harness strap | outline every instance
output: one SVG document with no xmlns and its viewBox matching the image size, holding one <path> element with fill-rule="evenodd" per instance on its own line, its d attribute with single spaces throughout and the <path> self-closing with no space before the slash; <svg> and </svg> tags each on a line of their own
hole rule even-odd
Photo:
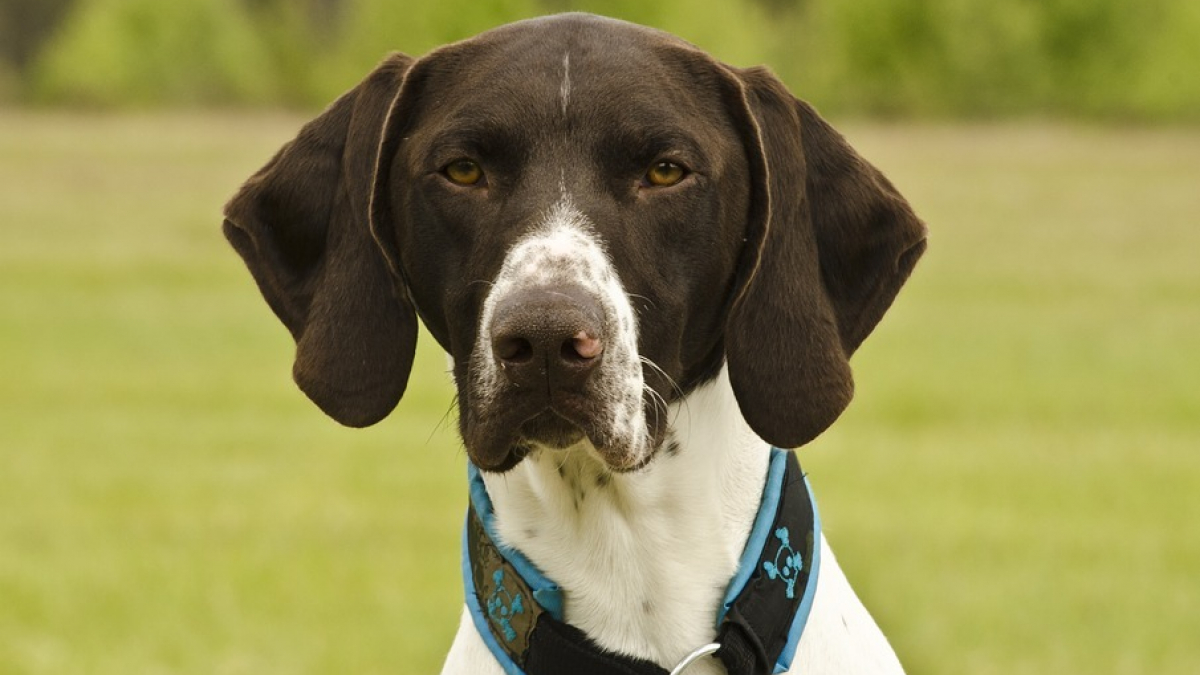
<svg viewBox="0 0 1200 675">
<path fill-rule="evenodd" d="M 820 562 L 820 521 L 810 489 L 794 453 L 774 448 L 762 501 L 736 574 L 730 583 L 716 623 L 719 658 L 730 675 L 765 675 L 788 671 L 813 601 Z M 668 671 L 651 662 L 603 650 L 577 628 L 563 622 L 562 591 L 517 551 L 495 544 L 491 504 L 478 471 L 471 466 L 471 502 L 464 533 L 463 572 L 467 603 L 479 634 L 508 675 L 668 675 Z"/>
<path fill-rule="evenodd" d="M 525 666 L 526 675 L 608 675 L 668 675 L 668 671 L 649 661 L 633 658 L 603 650 L 593 642 L 578 628 L 559 621 L 548 615 L 543 615 L 540 619 L 531 642 Z"/>
<path fill-rule="evenodd" d="M 725 613 L 719 620 L 717 642 L 723 646 L 717 653 L 731 675 L 755 675 L 784 672 L 789 669 L 815 595 L 820 561 L 820 525 L 818 512 L 807 481 L 794 453 L 775 450 L 764 500 L 739 568 L 731 585 Z M 777 506 L 769 518 L 766 505 L 775 498 Z M 774 476 L 782 463 L 782 476 Z"/>
</svg>

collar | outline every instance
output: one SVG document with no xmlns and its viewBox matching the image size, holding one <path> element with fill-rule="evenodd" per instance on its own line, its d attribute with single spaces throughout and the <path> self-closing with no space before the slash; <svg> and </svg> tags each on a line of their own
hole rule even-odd
<svg viewBox="0 0 1200 675">
<path fill-rule="evenodd" d="M 715 616 L 717 655 L 731 675 L 763 675 L 788 671 L 813 603 L 820 562 L 820 521 L 811 489 L 794 453 L 772 447 L 768 474 L 759 509 L 736 571 Z M 466 603 L 478 632 L 507 675 L 536 675 L 565 672 L 581 675 L 616 673 L 624 675 L 667 675 L 667 671 L 654 664 L 599 649 L 578 630 L 563 621 L 564 592 L 520 552 L 501 543 L 495 535 L 493 507 L 477 467 L 468 466 L 470 503 L 464 528 L 462 566 Z"/>
</svg>

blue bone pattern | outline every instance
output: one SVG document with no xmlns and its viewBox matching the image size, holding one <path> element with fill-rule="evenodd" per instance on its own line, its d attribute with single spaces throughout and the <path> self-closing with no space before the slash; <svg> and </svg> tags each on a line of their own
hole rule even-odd
<svg viewBox="0 0 1200 675">
<path fill-rule="evenodd" d="M 511 616 L 525 612 L 522 594 L 518 593 L 514 596 L 507 590 L 503 583 L 504 575 L 504 569 L 496 569 L 492 577 L 497 586 L 487 601 L 487 609 L 489 618 L 500 630 L 507 641 L 512 642 L 518 636 L 511 623 Z"/>
<path fill-rule="evenodd" d="M 786 585 L 786 594 L 789 599 L 794 598 L 795 585 L 803 568 L 803 561 L 800 554 L 791 545 L 789 539 L 789 532 L 787 527 L 782 527 L 774 531 L 775 536 L 781 544 L 774 557 L 774 561 L 763 561 L 763 568 L 770 579 L 781 579 Z"/>
</svg>

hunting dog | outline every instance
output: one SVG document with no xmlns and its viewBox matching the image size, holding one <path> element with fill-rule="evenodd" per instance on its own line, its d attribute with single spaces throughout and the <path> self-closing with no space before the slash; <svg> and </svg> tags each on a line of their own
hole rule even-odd
<svg viewBox="0 0 1200 675">
<path fill-rule="evenodd" d="M 346 426 L 369 426 L 389 414 L 405 392 L 420 320 L 452 360 L 461 436 L 493 507 L 496 537 L 506 550 L 517 551 L 563 589 L 565 620 L 599 649 L 671 669 L 715 636 L 714 616 L 745 547 L 764 491 L 771 447 L 794 448 L 811 441 L 837 418 L 853 396 L 849 358 L 882 317 L 925 248 L 925 227 L 885 177 L 764 68 L 732 68 L 669 34 L 611 19 L 568 13 L 511 24 L 415 58 L 396 53 L 302 129 L 227 204 L 223 229 L 273 310 L 296 340 L 294 381 L 324 412 Z M 808 674 L 900 672 L 892 649 L 845 579 L 823 537 L 817 537 L 823 563 L 792 671 Z M 442 672 L 483 675 L 505 672 L 467 610 Z M 725 673 L 718 659 L 700 659 L 687 673 Z"/>
</svg>

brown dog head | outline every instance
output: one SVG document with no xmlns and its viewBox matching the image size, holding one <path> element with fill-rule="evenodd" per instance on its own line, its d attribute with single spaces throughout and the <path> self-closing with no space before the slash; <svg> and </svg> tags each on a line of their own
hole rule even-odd
<svg viewBox="0 0 1200 675">
<path fill-rule="evenodd" d="M 512 24 L 414 59 L 396 54 L 309 124 L 242 188 L 226 208 L 225 234 L 245 260 L 268 302 L 296 339 L 295 380 L 324 411 L 345 425 L 368 425 L 387 415 L 403 394 L 413 356 L 418 314 L 454 362 L 462 433 L 472 460 L 487 470 L 511 469 L 531 449 L 587 442 L 614 469 L 633 469 L 652 457 L 669 424 L 664 409 L 726 368 L 743 417 L 764 440 L 789 448 L 808 442 L 835 420 L 853 395 L 848 359 L 888 308 L 925 247 L 925 228 L 893 186 L 805 103 L 795 100 L 767 70 L 737 70 L 664 33 L 613 20 L 572 14 Z"/>
</svg>

